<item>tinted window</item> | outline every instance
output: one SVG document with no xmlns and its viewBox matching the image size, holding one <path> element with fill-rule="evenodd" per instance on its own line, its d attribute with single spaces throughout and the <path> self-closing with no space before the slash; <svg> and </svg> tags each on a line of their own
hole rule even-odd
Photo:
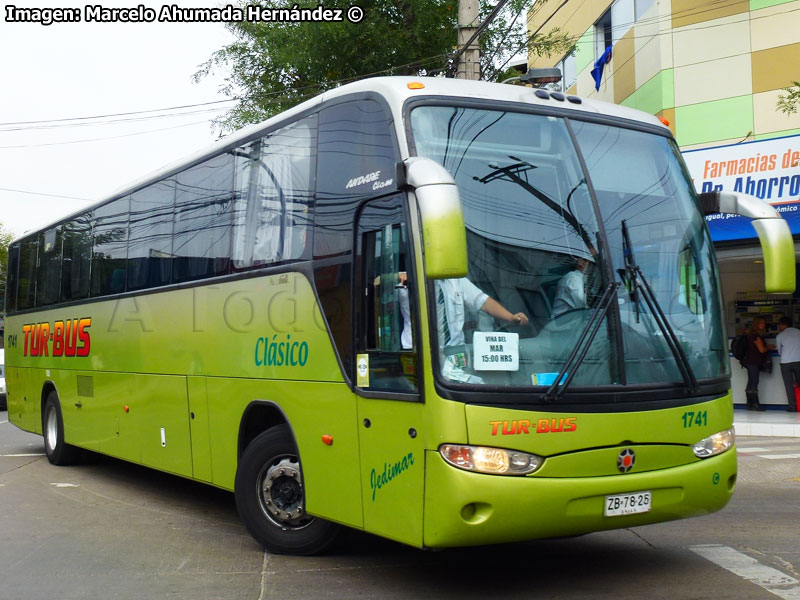
<svg viewBox="0 0 800 600">
<path fill-rule="evenodd" d="M 165 285 L 170 282 L 175 184 L 174 179 L 168 179 L 151 185 L 133 194 L 130 200 L 129 239 L 127 259 L 127 289 L 132 290 Z"/>
<path fill-rule="evenodd" d="M 399 159 L 397 152 L 392 120 L 389 113 L 378 102 L 371 100 L 360 100 L 342 103 L 320 111 L 317 188 L 318 198 L 315 237 L 315 256 L 327 256 L 350 250 L 355 205 L 365 198 L 384 194 L 398 189 L 395 179 L 396 164 Z"/>
<path fill-rule="evenodd" d="M 417 382 L 412 302 L 414 285 L 407 278 L 406 265 L 410 263 L 408 233 L 401 195 L 372 202 L 361 212 L 359 219 L 359 280 L 364 293 L 359 293 L 359 361 L 368 358 L 368 376 L 358 383 L 359 387 L 377 391 L 416 392 Z"/>
<path fill-rule="evenodd" d="M 19 262 L 19 245 L 9 246 L 9 252 L 7 270 L 7 278 L 5 284 L 5 298 L 6 300 L 5 311 L 12 312 L 16 310 L 17 287 Z"/>
<path fill-rule="evenodd" d="M 129 197 L 125 197 L 104 205 L 95 210 L 95 220 L 93 230 L 93 241 L 91 275 L 91 295 L 96 296 L 124 292 L 126 287 L 126 268 Z"/>
<path fill-rule="evenodd" d="M 92 236 L 91 225 L 93 213 L 89 212 L 76 218 L 63 226 L 63 252 L 61 282 L 61 301 L 67 301 L 87 298 L 89 294 L 89 279 L 92 248 Z"/>
<path fill-rule="evenodd" d="M 316 140 L 316 115 L 276 131 L 237 150 L 236 196 L 234 214 L 233 267 L 245 268 L 305 257 L 310 220 L 310 207 L 315 163 L 313 150 Z"/>
<path fill-rule="evenodd" d="M 59 301 L 62 246 L 62 234 L 60 228 L 53 228 L 39 234 L 39 247 L 37 268 L 36 305 L 41 307 L 57 303 Z"/>
<path fill-rule="evenodd" d="M 19 271 L 19 278 L 17 300 L 17 309 L 22 310 L 34 307 L 35 303 L 37 253 L 38 245 L 38 238 L 32 238 L 21 241 L 20 248 Z"/>
<path fill-rule="evenodd" d="M 234 160 L 232 154 L 225 154 L 202 163 L 178 175 L 176 197 L 173 251 L 173 281 L 180 282 L 229 273 L 233 193 Z"/>
<path fill-rule="evenodd" d="M 387 109 L 374 100 L 356 100 L 332 106 L 320 111 L 314 237 L 314 257 L 325 261 L 317 262 L 315 269 L 315 282 L 324 314 L 347 373 L 352 371 L 351 266 L 354 234 L 353 230 L 357 208 L 364 199 L 396 190 L 395 173 L 396 163 L 399 159 L 392 120 Z"/>
</svg>

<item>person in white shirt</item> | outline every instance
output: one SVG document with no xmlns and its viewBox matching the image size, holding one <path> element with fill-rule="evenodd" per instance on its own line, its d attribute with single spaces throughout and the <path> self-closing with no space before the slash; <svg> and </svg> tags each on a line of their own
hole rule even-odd
<svg viewBox="0 0 800 600">
<path fill-rule="evenodd" d="M 564 275 L 558 283 L 553 304 L 552 314 L 553 318 L 557 317 L 571 310 L 579 309 L 587 307 L 584 283 L 584 272 L 588 264 L 587 260 L 583 258 L 578 258 L 575 265 L 575 269 Z"/>
<path fill-rule="evenodd" d="M 440 357 L 442 362 L 442 373 L 446 378 L 464 383 L 482 383 L 482 378 L 463 372 L 468 363 L 464 351 L 455 351 L 451 354 L 447 350 L 466 344 L 463 329 L 467 307 L 475 312 L 482 311 L 498 319 L 519 325 L 525 325 L 530 321 L 523 312 L 512 313 L 466 278 L 451 279 L 437 280 L 435 286 Z"/>
<path fill-rule="evenodd" d="M 778 351 L 780 355 L 780 361 L 781 375 L 785 386 L 788 405 L 787 412 L 796 412 L 796 406 L 794 394 L 794 381 L 800 382 L 800 330 L 794 327 L 791 318 L 784 317 L 779 320 L 779 333 L 776 339 Z"/>
</svg>

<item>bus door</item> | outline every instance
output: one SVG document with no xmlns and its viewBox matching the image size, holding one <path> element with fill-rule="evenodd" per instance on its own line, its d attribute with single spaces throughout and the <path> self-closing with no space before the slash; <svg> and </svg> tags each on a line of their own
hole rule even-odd
<svg viewBox="0 0 800 600">
<path fill-rule="evenodd" d="M 411 283 L 412 262 L 409 250 L 408 229 L 402 194 L 368 202 L 360 213 L 358 224 L 356 319 L 357 350 L 355 381 L 358 398 L 358 410 L 361 474 L 365 528 L 377 534 L 419 546 L 422 540 L 424 453 L 421 428 L 423 411 L 419 393 L 416 332 L 413 321 L 415 297 Z"/>
</svg>

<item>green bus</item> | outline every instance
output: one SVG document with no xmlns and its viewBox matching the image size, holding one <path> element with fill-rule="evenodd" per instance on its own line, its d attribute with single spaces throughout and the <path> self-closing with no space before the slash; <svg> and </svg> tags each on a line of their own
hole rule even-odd
<svg viewBox="0 0 800 600">
<path fill-rule="evenodd" d="M 323 551 L 343 525 L 423 548 L 491 544 L 628 527 L 711 513 L 729 502 L 737 476 L 729 361 L 717 266 L 703 214 L 718 211 L 750 215 L 764 247 L 768 291 L 794 290 L 794 248 L 787 225 L 767 203 L 738 194 L 696 194 L 670 130 L 654 117 L 626 108 L 528 87 L 428 78 L 388 77 L 344 85 L 121 189 L 94 205 L 10 244 L 5 328 L 9 419 L 21 429 L 43 434 L 47 459 L 58 466 L 75 461 L 83 448 L 233 491 L 240 516 L 250 532 L 269 552 L 307 554 Z"/>
</svg>

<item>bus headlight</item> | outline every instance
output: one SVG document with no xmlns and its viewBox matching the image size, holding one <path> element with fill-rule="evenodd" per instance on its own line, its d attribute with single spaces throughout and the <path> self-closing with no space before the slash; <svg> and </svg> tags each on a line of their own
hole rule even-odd
<svg viewBox="0 0 800 600">
<path fill-rule="evenodd" d="M 693 445 L 692 448 L 695 455 L 700 458 L 707 458 L 724 452 L 731 448 L 735 442 L 735 435 L 734 428 L 730 428 L 703 439 Z"/>
<path fill-rule="evenodd" d="M 439 447 L 440 454 L 450 464 L 461 469 L 483 473 L 505 475 L 524 475 L 534 472 L 543 464 L 544 458 L 537 455 L 499 448 L 449 444 L 445 444 Z"/>
</svg>

